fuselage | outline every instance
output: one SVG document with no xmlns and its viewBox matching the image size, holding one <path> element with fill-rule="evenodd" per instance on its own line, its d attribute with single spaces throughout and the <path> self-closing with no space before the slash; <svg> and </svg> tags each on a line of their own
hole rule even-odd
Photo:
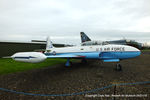
<svg viewBox="0 0 150 100">
<path fill-rule="evenodd" d="M 76 55 L 85 56 L 86 59 L 121 59 L 119 60 L 124 59 L 133 58 L 140 55 L 141 51 L 136 48 L 130 46 L 124 45 L 96 45 L 92 46 L 76 46 L 72 47 L 56 48 L 51 48 L 51 49 L 46 51 L 45 55 L 47 56 L 56 55 L 61 55 L 72 54 Z"/>
</svg>

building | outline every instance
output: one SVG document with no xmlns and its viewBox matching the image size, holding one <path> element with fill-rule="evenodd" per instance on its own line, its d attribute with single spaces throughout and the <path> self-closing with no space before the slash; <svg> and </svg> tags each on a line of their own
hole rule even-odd
<svg viewBox="0 0 150 100">
<path fill-rule="evenodd" d="M 0 42 L 0 57 L 3 57 L 10 56 L 17 52 L 22 52 L 37 51 L 44 51 L 46 47 L 46 43 L 42 42 Z M 63 47 L 67 45 L 64 44 L 52 44 L 56 47 Z"/>
</svg>

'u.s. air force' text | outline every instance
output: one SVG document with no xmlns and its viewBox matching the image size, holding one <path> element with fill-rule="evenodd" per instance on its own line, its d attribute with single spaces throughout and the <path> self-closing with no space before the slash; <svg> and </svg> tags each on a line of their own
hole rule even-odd
<svg viewBox="0 0 150 100">
<path fill-rule="evenodd" d="M 125 51 L 125 48 L 123 47 L 109 47 L 105 48 L 96 48 L 96 51 Z"/>
</svg>

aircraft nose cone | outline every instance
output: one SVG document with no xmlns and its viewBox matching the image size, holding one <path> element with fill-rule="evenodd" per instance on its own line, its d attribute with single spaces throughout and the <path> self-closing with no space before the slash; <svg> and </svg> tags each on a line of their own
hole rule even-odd
<svg viewBox="0 0 150 100">
<path fill-rule="evenodd" d="M 141 51 L 137 51 L 137 56 L 141 55 Z"/>
<path fill-rule="evenodd" d="M 139 49 L 135 48 L 134 48 L 136 52 L 137 57 L 138 56 L 141 55 L 141 51 Z"/>
<path fill-rule="evenodd" d="M 137 53 L 138 51 L 141 55 L 141 51 L 140 50 L 136 48 L 137 49 Z"/>
</svg>

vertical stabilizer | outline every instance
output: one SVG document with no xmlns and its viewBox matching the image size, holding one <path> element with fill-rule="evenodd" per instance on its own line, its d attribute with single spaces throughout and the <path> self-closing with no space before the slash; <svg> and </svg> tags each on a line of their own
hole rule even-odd
<svg viewBox="0 0 150 100">
<path fill-rule="evenodd" d="M 87 41 L 91 41 L 91 40 L 84 32 L 80 32 L 81 40 L 82 43 Z"/>
<path fill-rule="evenodd" d="M 49 49 L 53 48 L 53 46 L 49 36 L 47 37 L 46 46 L 46 50 L 51 50 Z"/>
</svg>

